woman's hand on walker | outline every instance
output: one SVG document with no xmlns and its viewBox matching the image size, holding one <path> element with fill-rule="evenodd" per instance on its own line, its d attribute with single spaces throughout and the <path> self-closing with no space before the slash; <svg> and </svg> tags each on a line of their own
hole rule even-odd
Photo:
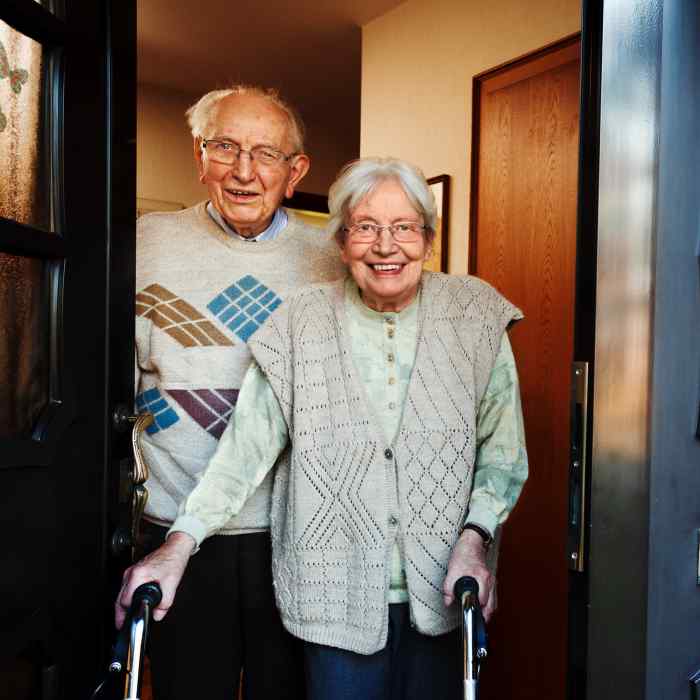
<svg viewBox="0 0 700 700">
<path fill-rule="evenodd" d="M 454 547 L 448 564 L 448 568 L 443 587 L 444 604 L 449 607 L 454 601 L 454 584 L 461 576 L 471 576 L 476 579 L 479 585 L 479 600 L 485 621 L 489 620 L 496 608 L 495 578 L 486 566 L 486 553 L 481 536 L 472 530 L 464 530 Z"/>
</svg>

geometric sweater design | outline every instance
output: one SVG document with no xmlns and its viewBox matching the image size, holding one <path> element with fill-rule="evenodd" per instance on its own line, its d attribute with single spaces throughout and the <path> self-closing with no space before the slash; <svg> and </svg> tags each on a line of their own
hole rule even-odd
<svg viewBox="0 0 700 700">
<path fill-rule="evenodd" d="M 223 334 L 209 321 L 191 305 L 187 302 L 158 284 L 151 284 L 136 295 L 136 315 L 145 317 L 153 322 L 159 328 L 166 332 L 183 347 L 192 347 L 197 345 L 208 346 L 213 345 L 230 346 L 234 343 Z"/>
<path fill-rule="evenodd" d="M 288 299 L 250 341 L 249 347 L 271 385 L 285 417 L 292 447 L 278 463 L 271 510 L 275 594 L 285 628 L 302 639 L 370 655 L 385 647 L 388 627 L 388 593 L 392 551 L 397 542 L 404 556 L 411 621 L 422 634 L 439 635 L 457 627 L 459 614 L 443 605 L 442 586 L 449 557 L 468 511 L 476 449 L 476 418 L 505 329 L 523 314 L 486 283 L 473 277 L 460 277 L 426 272 L 422 275 L 417 349 L 398 433 L 391 444 L 382 433 L 373 407 L 368 402 L 352 358 L 352 342 L 347 333 L 343 282 L 309 286 Z"/>
<path fill-rule="evenodd" d="M 147 518 L 166 526 L 174 522 L 179 506 L 192 489 L 214 452 L 233 410 L 241 383 L 251 359 L 247 341 L 253 338 L 270 313 L 303 284 L 334 279 L 344 275 L 336 243 L 320 230 L 303 224 L 289 211 L 287 225 L 273 241 L 246 242 L 225 233 L 207 212 L 205 201 L 182 211 L 146 214 L 137 221 L 136 287 L 136 390 L 139 408 L 155 411 L 155 422 L 142 438 L 142 449 L 149 468 Z M 273 473 L 255 491 L 243 510 L 220 530 L 222 534 L 258 531 L 269 527 L 269 506 Z"/>
<path fill-rule="evenodd" d="M 239 389 L 195 389 L 191 390 L 171 389 L 168 392 L 197 423 L 205 430 L 218 440 L 222 435 L 234 408 L 239 393 Z"/>
<path fill-rule="evenodd" d="M 241 340 L 247 342 L 252 334 L 260 327 L 274 310 L 282 303 L 282 299 L 273 291 L 251 275 L 246 275 L 221 293 L 214 300 L 208 304 L 208 309 L 224 324 L 238 335 Z"/>
<path fill-rule="evenodd" d="M 150 412 L 153 416 L 154 420 L 152 424 L 146 428 L 146 433 L 152 435 L 173 425 L 179 421 L 179 417 L 171 407 L 161 393 L 157 388 L 153 388 L 138 394 L 135 398 L 136 409 L 138 413 Z"/>
<path fill-rule="evenodd" d="M 182 346 L 186 348 L 197 346 L 231 346 L 235 344 L 189 303 L 158 284 L 151 284 L 136 295 L 136 314 L 152 321 L 155 326 L 167 333 Z M 251 275 L 246 275 L 220 293 L 207 305 L 207 309 L 245 343 L 283 301 L 279 296 Z M 201 427 L 217 439 L 221 437 L 235 404 L 239 389 L 172 389 L 168 392 Z M 140 394 L 136 399 L 138 412 L 149 411 L 154 413 L 154 423 L 146 429 L 148 434 L 153 434 L 175 424 L 179 419 L 156 389 Z"/>
</svg>

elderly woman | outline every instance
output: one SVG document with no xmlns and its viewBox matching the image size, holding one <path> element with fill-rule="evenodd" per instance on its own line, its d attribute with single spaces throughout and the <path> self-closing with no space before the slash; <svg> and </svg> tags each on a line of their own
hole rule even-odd
<svg viewBox="0 0 700 700">
<path fill-rule="evenodd" d="M 423 272 L 435 231 L 436 205 L 423 175 L 411 165 L 395 159 L 361 159 L 345 167 L 329 192 L 330 222 L 350 274 L 344 281 L 307 287 L 283 304 L 249 342 L 255 361 L 244 379 L 235 413 L 201 481 L 181 507 L 181 512 L 164 547 L 127 572 L 117 609 L 119 621 L 135 587 L 144 580 L 159 579 L 165 592 L 157 619 L 166 613 L 187 561 L 200 542 L 236 514 L 270 469 L 278 464 L 271 507 L 274 579 L 278 606 L 286 628 L 305 641 L 308 693 L 310 700 L 461 698 L 458 612 L 451 597 L 455 580 L 465 574 L 478 579 L 486 618 L 495 608 L 495 582 L 485 562 L 488 546 L 517 499 L 528 473 L 518 383 L 506 330 L 522 313 L 479 279 Z"/>
</svg>

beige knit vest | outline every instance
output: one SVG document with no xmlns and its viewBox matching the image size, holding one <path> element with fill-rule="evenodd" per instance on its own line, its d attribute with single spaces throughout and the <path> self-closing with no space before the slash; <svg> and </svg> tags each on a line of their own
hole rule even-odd
<svg viewBox="0 0 700 700">
<path fill-rule="evenodd" d="M 468 510 L 475 456 L 476 412 L 487 385 L 504 329 L 523 314 L 488 285 L 477 278 L 423 273 L 417 353 L 400 427 L 394 444 L 387 443 L 355 369 L 345 328 L 343 282 L 305 287 L 278 310 L 248 345 L 271 383 L 287 421 L 292 444 L 290 458 L 280 463 L 276 477 L 272 503 L 273 573 L 278 604 L 286 629 L 304 639 L 369 655 L 387 644 L 388 594 L 391 549 L 397 538 L 404 552 L 412 622 L 420 632 L 436 636 L 457 626 L 457 610 L 444 608 L 442 585 L 451 551 Z"/>
</svg>

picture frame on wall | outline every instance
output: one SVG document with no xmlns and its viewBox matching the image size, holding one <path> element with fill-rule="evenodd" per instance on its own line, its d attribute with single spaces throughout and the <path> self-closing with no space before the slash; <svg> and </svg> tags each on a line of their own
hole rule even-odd
<svg viewBox="0 0 700 700">
<path fill-rule="evenodd" d="M 321 229 L 325 229 L 329 218 L 328 201 L 326 196 L 317 194 L 300 192 L 295 192 L 291 198 L 286 198 L 283 202 L 283 206 L 304 222 Z"/>
<path fill-rule="evenodd" d="M 449 209 L 450 185 L 450 175 L 443 174 L 426 179 L 434 196 L 437 207 L 437 222 L 432 254 L 424 265 L 424 269 L 435 272 L 448 272 Z"/>
</svg>

